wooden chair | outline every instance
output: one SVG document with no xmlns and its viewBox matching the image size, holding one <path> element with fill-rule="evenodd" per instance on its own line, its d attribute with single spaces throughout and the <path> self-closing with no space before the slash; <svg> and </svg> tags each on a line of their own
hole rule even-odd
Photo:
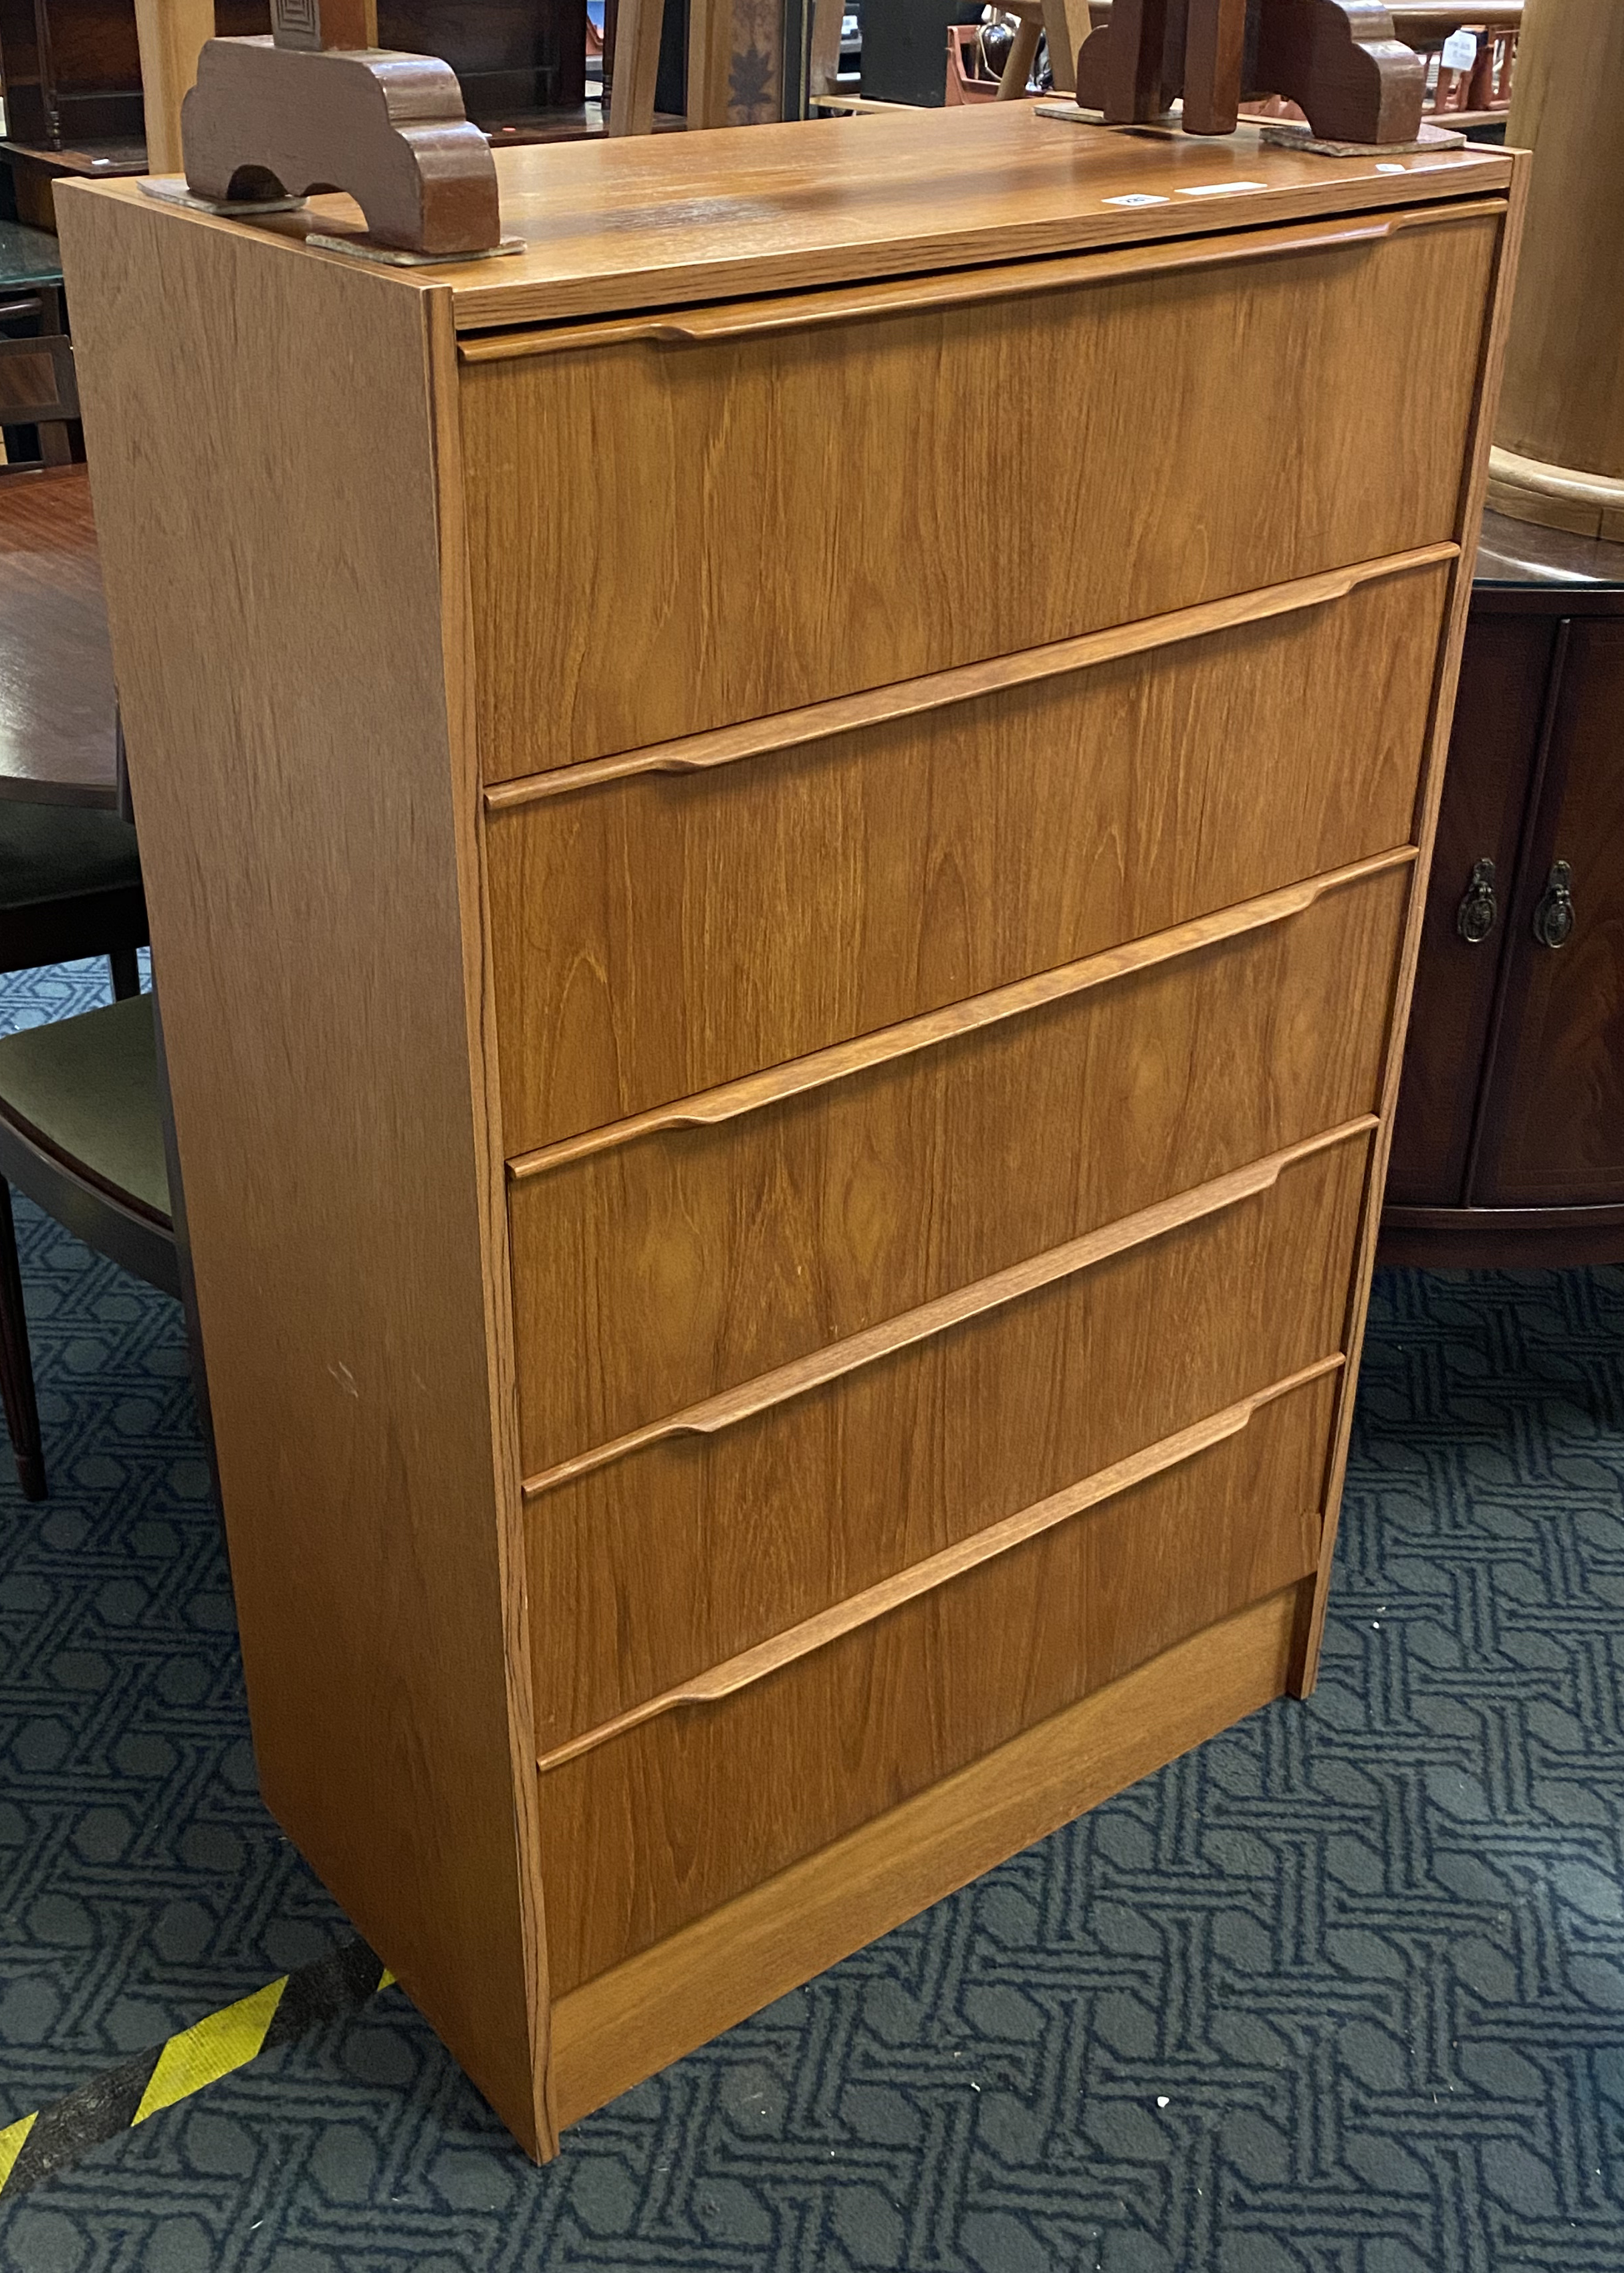
<svg viewBox="0 0 1624 2273">
<path fill-rule="evenodd" d="M 168 1175 L 153 997 L 137 994 L 111 1006 L 0 1038 L 0 1393 L 23 1492 L 34 1502 L 47 1497 L 46 1474 L 11 1201 L 13 1186 L 91 1247 L 165 1292 L 181 1298 L 183 1284 Z"/>
<path fill-rule="evenodd" d="M 136 949 L 147 942 L 148 927 L 135 829 L 116 813 L 86 807 L 0 799 L 0 971 L 16 971 L 80 957 L 107 956 L 116 1000 L 134 996 L 140 988 Z"/>
</svg>

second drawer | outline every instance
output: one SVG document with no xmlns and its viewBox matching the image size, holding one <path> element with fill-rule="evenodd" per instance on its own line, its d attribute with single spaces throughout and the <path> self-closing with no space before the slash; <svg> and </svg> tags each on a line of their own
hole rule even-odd
<svg viewBox="0 0 1624 2273">
<path fill-rule="evenodd" d="M 693 772 L 634 774 L 490 814 L 486 832 L 505 1149 L 510 1157 L 932 1010 L 1408 843 L 1448 571 L 1442 564 L 1378 575 L 1340 599 L 1169 643 L 1027 684 L 1015 684 Z"/>
<path fill-rule="evenodd" d="M 1307 907 L 1205 948 L 1114 976 L 1049 1004 L 764 1104 L 712 1126 L 657 1128 L 523 1177 L 511 1186 L 510 1212 L 523 1467 L 528 1476 L 980 1279 L 1375 1108 L 1410 868 L 1401 863 L 1326 891 Z"/>
</svg>

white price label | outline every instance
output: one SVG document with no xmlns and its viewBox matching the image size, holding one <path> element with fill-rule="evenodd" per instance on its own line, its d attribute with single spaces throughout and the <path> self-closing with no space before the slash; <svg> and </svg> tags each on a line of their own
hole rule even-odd
<svg viewBox="0 0 1624 2273">
<path fill-rule="evenodd" d="M 1441 52 L 1442 65 L 1452 70 L 1469 70 L 1475 64 L 1478 55 L 1478 35 L 1473 32 L 1463 29 L 1453 33 L 1444 41 Z"/>
</svg>

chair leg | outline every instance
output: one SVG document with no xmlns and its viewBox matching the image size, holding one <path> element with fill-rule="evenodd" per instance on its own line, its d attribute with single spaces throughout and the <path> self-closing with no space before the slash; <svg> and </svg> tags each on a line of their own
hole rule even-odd
<svg viewBox="0 0 1624 2273">
<path fill-rule="evenodd" d="M 33 1502 L 47 1498 L 46 1475 L 9 1185 L 0 1178 L 0 1392 L 23 1494 Z"/>
<path fill-rule="evenodd" d="M 112 949 L 109 955 L 114 998 L 120 1001 L 131 998 L 140 993 L 140 984 L 137 949 L 125 946 Z"/>
</svg>

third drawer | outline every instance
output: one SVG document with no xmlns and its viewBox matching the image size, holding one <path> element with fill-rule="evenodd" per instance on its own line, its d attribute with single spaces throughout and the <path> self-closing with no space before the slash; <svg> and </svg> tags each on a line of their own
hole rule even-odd
<svg viewBox="0 0 1624 2273">
<path fill-rule="evenodd" d="M 655 1127 L 572 1157 L 512 1183 L 510 1216 L 523 1468 L 531 1478 L 632 1432 L 1164 1200 L 1375 1109 L 1411 863 L 1402 851 L 1374 868 L 1231 913 L 1247 926 L 1207 944 L 1119 970 L 1110 961 L 1077 991 L 807 1087 L 745 1091 L 715 1125 Z"/>
</svg>

